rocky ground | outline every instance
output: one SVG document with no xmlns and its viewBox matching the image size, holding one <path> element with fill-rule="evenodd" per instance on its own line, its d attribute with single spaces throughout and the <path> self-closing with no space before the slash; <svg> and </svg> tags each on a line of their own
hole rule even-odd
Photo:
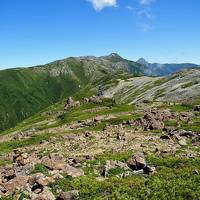
<svg viewBox="0 0 200 200">
<path fill-rule="evenodd" d="M 160 103 L 142 103 L 134 105 L 122 104 L 117 104 L 111 99 L 104 99 L 93 96 L 76 102 L 71 97 L 64 104 L 56 104 L 19 124 L 14 128 L 0 133 L 0 199 L 31 199 L 35 200 L 74 199 L 181 199 L 200 199 L 199 191 L 200 187 L 200 107 L 195 105 Z"/>
</svg>

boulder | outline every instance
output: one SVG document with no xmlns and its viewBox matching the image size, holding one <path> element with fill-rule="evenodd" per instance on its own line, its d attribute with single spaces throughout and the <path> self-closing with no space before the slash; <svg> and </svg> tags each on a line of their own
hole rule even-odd
<svg viewBox="0 0 200 200">
<path fill-rule="evenodd" d="M 162 130 L 164 127 L 164 122 L 162 121 L 164 118 L 154 112 L 148 112 L 150 113 L 146 113 L 144 117 L 136 120 L 134 122 L 130 122 L 130 124 L 138 128 L 138 127 L 143 129 L 146 130 Z"/>
<path fill-rule="evenodd" d="M 200 105 L 198 105 L 194 107 L 194 111 L 200 112 Z"/>
<path fill-rule="evenodd" d="M 151 166 L 149 166 L 147 165 L 144 169 L 144 173 L 149 174 L 155 174 L 156 172 L 156 168 Z"/>
<path fill-rule="evenodd" d="M 63 173 L 64 172 L 68 175 L 74 178 L 79 177 L 84 175 L 84 173 L 82 169 L 76 168 L 69 165 L 66 165 L 65 169 L 63 169 Z"/>
<path fill-rule="evenodd" d="M 94 118 L 94 122 L 100 122 L 100 121 L 104 120 L 104 116 L 97 116 Z"/>
<path fill-rule="evenodd" d="M 162 130 L 164 128 L 164 124 L 161 120 L 161 119 L 158 118 L 157 120 L 154 116 L 155 115 L 150 114 L 152 113 L 148 113 L 144 116 L 144 120 L 146 120 L 147 125 L 148 126 L 144 128 L 146 129 L 155 130 Z"/>
<path fill-rule="evenodd" d="M 66 101 L 64 106 L 64 110 L 67 110 L 73 107 L 80 107 L 81 104 L 80 101 L 75 101 L 71 98 L 73 97 L 69 97 Z"/>
<path fill-rule="evenodd" d="M 28 153 L 26 153 L 19 149 L 18 149 L 14 151 L 13 161 L 18 163 L 20 163 L 18 164 L 23 166 L 28 164 L 29 162 L 30 164 L 30 155 L 29 157 Z"/>
<path fill-rule="evenodd" d="M 27 182 L 28 184 L 29 177 L 27 176 L 18 176 L 13 179 L 5 183 L 1 184 L 0 185 L 2 187 L 3 187 L 7 194 L 12 194 L 10 193 L 16 192 L 14 191 L 18 188 L 22 188 L 21 189 L 26 186 Z"/>
<path fill-rule="evenodd" d="M 29 174 L 33 171 L 34 167 L 34 163 L 29 163 L 25 165 L 21 165 L 20 163 L 14 163 L 13 166 L 16 176 L 24 176 Z"/>
<path fill-rule="evenodd" d="M 50 191 L 48 187 L 44 187 L 44 188 L 42 192 L 38 194 L 33 193 L 29 196 L 31 196 L 31 200 L 55 200 L 56 199 L 52 192 Z"/>
<path fill-rule="evenodd" d="M 129 167 L 133 170 L 140 170 L 145 168 L 146 167 L 146 163 L 144 154 L 140 152 L 139 152 L 135 154 L 130 158 L 128 159 L 127 163 L 128 167 Z"/>
<path fill-rule="evenodd" d="M 77 199 L 79 195 L 79 191 L 77 190 L 74 190 L 66 192 L 61 192 L 58 199 L 61 200 L 70 200 Z"/>
<path fill-rule="evenodd" d="M 2 182 L 6 182 L 16 177 L 15 171 L 12 165 L 9 165 L 5 167 L 1 170 L 0 175 L 1 173 L 1 176 Z"/>
<path fill-rule="evenodd" d="M 187 144 L 187 140 L 184 138 L 183 138 L 178 141 L 179 145 L 184 146 L 188 145 Z"/>
<path fill-rule="evenodd" d="M 61 170 L 65 169 L 66 165 L 66 164 L 62 156 L 55 154 L 51 154 L 51 155 L 43 157 L 41 161 L 43 165 L 50 169 L 51 170 Z"/>
</svg>

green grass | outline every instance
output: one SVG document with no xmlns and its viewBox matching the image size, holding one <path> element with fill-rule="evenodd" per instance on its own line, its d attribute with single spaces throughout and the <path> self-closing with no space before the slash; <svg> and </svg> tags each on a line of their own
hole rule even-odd
<svg viewBox="0 0 200 200">
<path fill-rule="evenodd" d="M 178 125 L 177 120 L 169 120 L 165 121 L 165 126 L 174 127 Z"/>
<path fill-rule="evenodd" d="M 51 175 L 49 174 L 49 170 L 42 164 L 41 163 L 37 163 L 34 167 L 33 172 L 32 170 L 31 174 L 41 173 L 47 176 Z"/>
<path fill-rule="evenodd" d="M 119 167 L 114 167 L 116 168 L 113 168 L 109 170 L 108 171 L 108 176 L 111 176 L 109 177 L 114 176 L 115 176 L 120 174 L 124 172 L 124 170 L 123 169 Z"/>
<path fill-rule="evenodd" d="M 8 141 L 1 143 L 0 144 L 0 153 L 4 153 L 9 152 L 15 149 L 20 148 L 31 145 L 40 144 L 38 143 L 48 140 L 52 135 L 53 137 L 54 133 L 43 133 L 45 134 L 35 135 L 34 135 L 29 138 L 21 140 L 14 140 Z"/>
<path fill-rule="evenodd" d="M 4 166 L 8 164 L 11 164 L 13 162 L 9 160 L 0 160 L 0 166 Z"/>
<path fill-rule="evenodd" d="M 164 104 L 160 107 L 163 108 L 168 108 L 173 112 L 187 112 L 192 110 L 193 109 L 193 105 L 191 104 L 184 104 L 186 103 L 176 104 L 174 102 L 174 105 Z"/>
<path fill-rule="evenodd" d="M 187 122 L 182 122 L 181 127 L 183 129 L 189 131 L 194 131 L 199 132 L 200 130 L 200 117 L 194 117 L 192 123 L 188 124 Z"/>
</svg>

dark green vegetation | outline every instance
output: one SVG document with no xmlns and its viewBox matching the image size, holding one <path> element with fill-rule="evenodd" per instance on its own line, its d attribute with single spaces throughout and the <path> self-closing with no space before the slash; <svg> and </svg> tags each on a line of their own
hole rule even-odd
<svg viewBox="0 0 200 200">
<path fill-rule="evenodd" d="M 0 74 L 0 130 L 3 130 L 9 127 L 14 126 L 17 122 L 22 120 L 27 117 L 39 111 L 47 106 L 56 102 L 62 98 L 69 95 L 73 95 L 78 89 L 78 85 L 82 84 L 82 80 L 77 80 L 69 75 L 60 74 L 57 76 L 52 75 L 47 69 L 37 68 L 31 68 L 27 69 L 17 69 L 1 71 Z"/>
<path fill-rule="evenodd" d="M 143 175 L 134 175 L 130 177 L 124 179 L 116 177 L 116 174 L 120 174 L 121 170 L 117 168 L 112 170 L 109 175 L 108 179 L 102 182 L 97 181 L 93 175 L 94 174 L 89 174 L 85 177 L 74 179 L 67 176 L 50 185 L 55 195 L 58 189 L 62 189 L 63 191 L 67 191 L 75 189 L 80 191 L 80 198 L 83 199 L 152 199 L 200 199 L 199 188 L 200 190 L 200 177 L 198 174 L 200 171 L 200 158 L 192 159 L 185 159 L 177 158 L 169 156 L 165 157 L 153 156 L 147 156 L 147 162 L 157 167 L 157 173 L 151 176 Z M 128 153 L 122 153 L 124 154 L 105 155 L 97 157 L 94 161 L 90 162 L 91 169 L 95 167 L 97 163 L 103 163 L 109 159 L 125 161 L 129 158 L 130 154 Z"/>
</svg>

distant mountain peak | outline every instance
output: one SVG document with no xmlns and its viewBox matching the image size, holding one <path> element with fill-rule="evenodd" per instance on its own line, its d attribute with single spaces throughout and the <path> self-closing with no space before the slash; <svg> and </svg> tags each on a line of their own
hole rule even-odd
<svg viewBox="0 0 200 200">
<path fill-rule="evenodd" d="M 124 60 L 119 54 L 115 53 L 113 53 L 109 54 L 110 55 L 100 57 L 100 58 L 107 59 L 113 62 L 119 62 Z"/>
<path fill-rule="evenodd" d="M 143 58 L 141 58 L 136 62 L 143 65 L 148 66 L 149 63 Z"/>
<path fill-rule="evenodd" d="M 108 55 L 108 57 L 115 57 L 122 58 L 119 54 L 115 53 L 110 53 L 112 54 Z"/>
</svg>

